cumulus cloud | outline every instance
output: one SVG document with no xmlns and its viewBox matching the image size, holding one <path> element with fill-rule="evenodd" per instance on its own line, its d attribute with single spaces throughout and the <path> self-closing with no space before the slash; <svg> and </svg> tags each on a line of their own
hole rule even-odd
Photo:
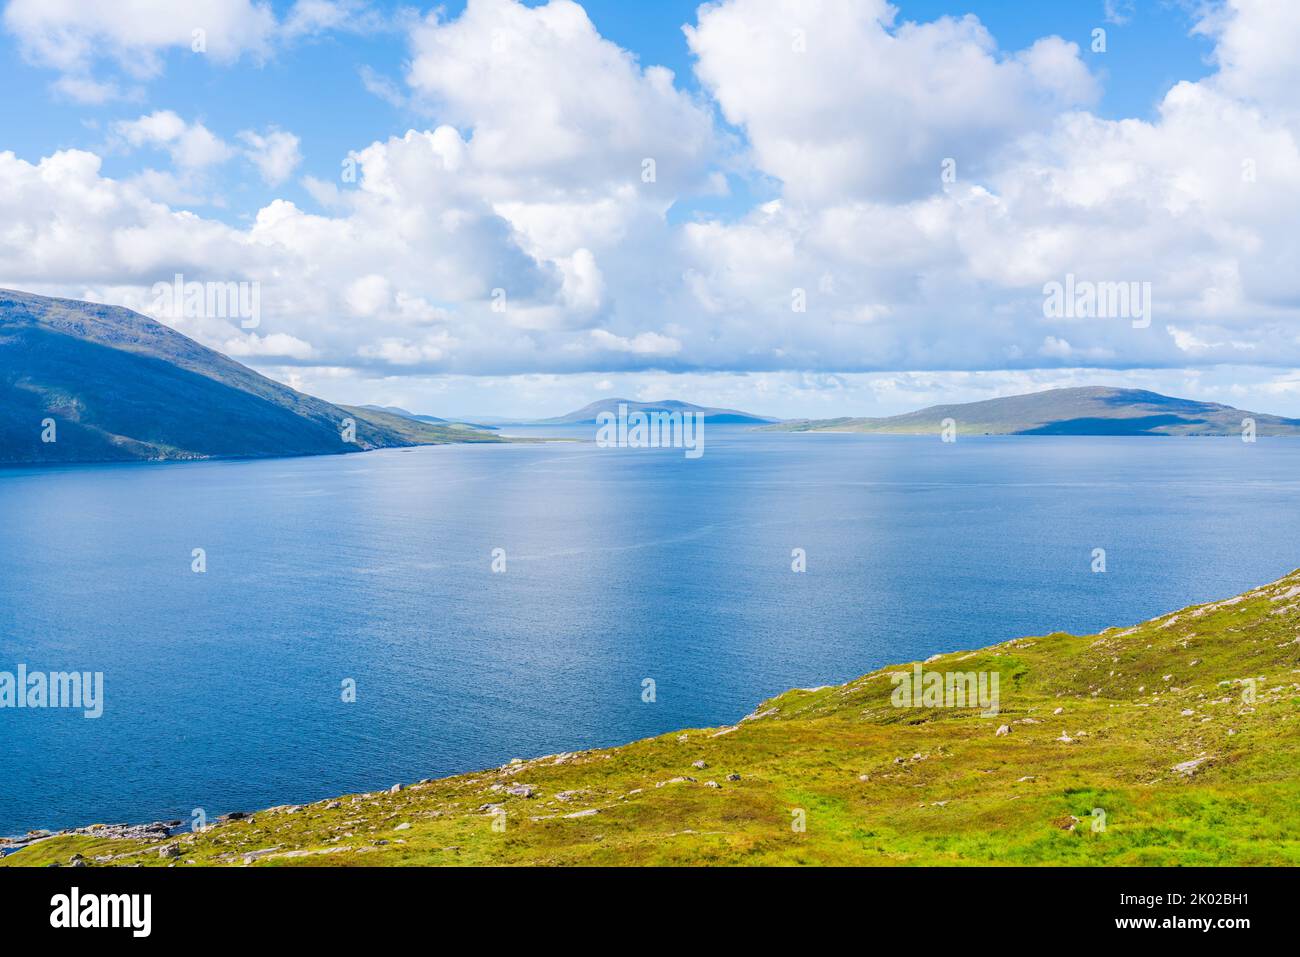
<svg viewBox="0 0 1300 957">
<path fill-rule="evenodd" d="M 1220 73 L 1171 87 L 1153 120 L 1105 120 L 1077 107 L 1091 97 L 1092 82 L 1072 46 L 1049 37 L 1016 54 L 1001 54 L 972 19 L 893 25 L 893 9 L 881 4 L 724 2 L 702 9 L 699 26 L 687 31 L 702 77 L 731 120 L 745 125 L 754 164 L 783 181 L 783 196 L 736 222 L 690 223 L 683 232 L 692 259 L 687 281 L 701 313 L 730 321 L 748 314 L 747 368 L 1022 368 L 1056 360 L 1125 365 L 1239 361 L 1245 353 L 1279 365 L 1298 361 L 1294 335 L 1283 331 L 1300 304 L 1293 223 L 1300 210 L 1300 167 L 1289 104 L 1280 101 L 1277 74 L 1288 61 L 1269 53 L 1271 38 L 1286 26 L 1275 5 L 1234 0 L 1201 25 L 1221 40 Z M 1071 275 L 1087 282 L 1150 282 L 1156 323 L 1140 330 L 1120 316 L 1076 320 L 1043 315 L 1043 284 Z M 875 54 L 859 67 L 839 45 L 846 36 Z M 954 157 L 954 175 L 940 181 L 938 155 Z M 765 70 L 746 69 L 746 49 L 756 50 Z M 1163 319 L 1179 319 L 1180 336 L 1163 334 Z M 1008 105 L 1009 122 L 983 106 Z M 791 293 L 803 296 L 805 312 L 791 309 Z M 807 53 L 789 48 L 794 28 Z M 890 65 L 888 81 L 875 74 L 878 62 Z M 965 102 L 969 90 L 987 104 Z"/>
<path fill-rule="evenodd" d="M 231 148 L 201 123 L 188 123 L 174 112 L 163 110 L 142 116 L 135 120 L 117 122 L 114 126 L 115 131 L 131 147 L 151 147 L 167 150 L 176 166 L 186 169 L 197 169 L 223 162 L 233 154 Z"/>
<path fill-rule="evenodd" d="M 1098 86 L 1074 45 L 1053 36 L 1007 51 L 971 16 L 912 24 L 881 0 L 724 0 L 703 6 L 687 34 L 703 94 L 602 38 L 579 5 L 563 0 L 532 8 L 507 0 L 471 0 L 459 17 L 437 12 L 411 23 L 407 94 L 431 127 L 356 147 L 356 183 L 305 182 L 321 213 L 278 199 L 239 226 L 176 210 L 155 180 L 105 178 L 95 154 L 64 150 L 37 162 L 0 155 L 0 284 L 77 294 L 91 292 L 147 309 L 150 284 L 172 277 L 261 282 L 264 322 L 254 333 L 220 317 L 163 317 L 202 342 L 311 377 L 556 374 L 643 374 L 745 374 L 754 382 L 800 382 L 798 396 L 832 395 L 849 376 L 869 376 L 883 403 L 900 374 L 959 377 L 993 369 L 1021 386 L 1042 370 L 1105 368 L 1212 368 L 1220 363 L 1298 366 L 1300 165 L 1293 83 L 1277 38 L 1291 28 L 1279 5 L 1229 0 L 1197 23 L 1215 42 L 1216 73 L 1171 86 L 1150 119 L 1106 119 L 1090 111 Z M 178 172 L 219 164 L 221 150 L 241 152 L 268 184 L 287 182 L 300 164 L 297 137 L 273 128 L 232 134 L 233 149 L 197 123 L 162 110 L 119 125 L 115 132 L 128 146 L 166 150 Z M 1150 320 L 1045 314 L 1043 284 L 1070 277 L 1084 283 L 1150 283 Z M 771 183 L 776 194 L 745 212 L 675 216 L 674 207 L 717 191 L 719 174 L 739 171 Z M 308 18 L 323 29 L 329 11 Z"/>
<path fill-rule="evenodd" d="M 328 31 L 377 29 L 384 21 L 362 0 L 298 0 L 278 22 L 270 3 L 254 0 L 132 0 L 128 3 L 88 3 L 83 0 L 8 0 L 3 16 L 4 28 L 15 36 L 28 61 L 60 72 L 55 88 L 63 94 L 84 103 L 100 103 L 122 95 L 117 83 L 94 75 L 103 70 L 116 71 L 135 81 L 149 80 L 161 74 L 167 54 L 177 51 L 210 58 L 223 65 L 247 57 L 255 61 L 265 60 L 281 44 Z"/>
<path fill-rule="evenodd" d="M 240 133 L 239 138 L 245 145 L 244 156 L 255 166 L 264 182 L 274 187 L 285 182 L 302 162 L 299 137 L 286 131 L 271 129 L 262 134 L 248 129 Z"/>
<path fill-rule="evenodd" d="M 700 8 L 698 25 L 685 28 L 690 48 L 698 58 L 697 74 L 719 103 L 727 119 L 745 129 L 758 167 L 782 180 L 788 196 L 807 201 L 908 198 L 934 189 L 943 160 L 951 159 L 968 174 L 984 170 L 997 149 L 1018 134 L 1040 127 L 1061 109 L 1087 103 L 1097 96 L 1097 85 L 1072 44 L 1050 36 L 1017 53 L 1003 56 L 989 32 L 972 16 L 895 24 L 896 9 L 882 0 L 728 0 Z"/>
<path fill-rule="evenodd" d="M 557 0 L 533 9 L 510 0 L 471 0 L 461 17 L 447 21 L 436 11 L 414 30 L 408 81 L 415 94 L 447 124 L 473 132 L 463 147 L 468 161 L 487 178 L 499 198 L 552 200 L 594 190 L 609 194 L 648 185 L 661 185 L 661 194 L 690 184 L 703 173 L 714 133 L 709 110 L 676 87 L 671 71 L 659 66 L 641 67 L 631 54 L 601 37 L 581 6 L 569 0 Z M 655 161 L 653 184 L 642 178 L 646 159 Z"/>
</svg>

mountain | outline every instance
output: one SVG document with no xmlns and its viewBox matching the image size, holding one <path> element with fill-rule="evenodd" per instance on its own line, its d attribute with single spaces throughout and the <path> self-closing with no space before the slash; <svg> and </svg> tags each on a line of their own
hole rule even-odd
<svg viewBox="0 0 1300 957">
<path fill-rule="evenodd" d="M 610 865 L 857 864 L 954 865 L 1295 865 L 1300 863 L 1300 728 L 1297 709 L 1297 634 L 1300 630 L 1300 571 L 1240 595 L 1082 637 L 1059 632 L 881 669 L 843 685 L 785 692 L 730 727 L 673 732 L 622 746 L 534 758 L 457 776 L 362 794 L 222 818 L 202 833 L 169 837 L 161 823 L 148 835 L 99 825 L 38 840 L 0 860 L 0 866 L 67 864 L 76 853 L 89 865 Z M 896 675 L 914 675 L 924 673 L 999 675 L 998 714 L 896 699 Z"/>
<path fill-rule="evenodd" d="M 340 407 L 302 393 L 266 377 L 156 321 L 125 308 L 0 290 L 0 463 L 58 463 L 326 454 L 390 447 L 472 441 L 500 441 L 497 437 L 446 426 L 420 423 L 368 409 Z M 343 441 L 347 420 L 355 421 L 355 442 Z M 45 441 L 52 420 L 54 442 Z"/>
<path fill-rule="evenodd" d="M 497 431 L 498 427 L 493 425 L 455 421 L 424 414 L 414 413 L 400 407 L 367 405 L 360 408 L 364 411 L 381 412 L 416 421 L 431 424 L 443 424 L 456 428 L 490 431 Z"/>
<path fill-rule="evenodd" d="M 434 424 L 447 424 L 449 420 L 429 415 L 414 413 L 400 407 L 390 406 L 364 405 L 362 409 L 386 413 L 418 421 Z"/>
<path fill-rule="evenodd" d="M 1244 411 L 1224 405 L 1166 396 L 1150 391 L 1101 387 L 1059 389 L 963 404 L 941 405 L 887 418 L 844 418 L 788 421 L 768 427 L 769 431 L 814 431 L 905 434 L 932 434 L 941 431 L 945 418 L 954 420 L 959 434 L 1010 435 L 1242 435 L 1243 419 L 1254 418 L 1258 435 L 1300 435 L 1300 420 Z"/>
<path fill-rule="evenodd" d="M 705 407 L 675 400 L 666 400 L 654 402 L 642 402 L 626 399 L 612 398 L 598 400 L 580 409 L 558 417 L 539 420 L 532 424 L 547 425 L 574 424 L 595 424 L 600 413 L 607 411 L 617 416 L 620 405 L 625 405 L 629 413 L 634 411 L 649 412 L 681 412 L 704 413 L 706 422 L 717 424 L 742 424 L 759 425 L 775 423 L 777 419 L 729 409 Z"/>
</svg>

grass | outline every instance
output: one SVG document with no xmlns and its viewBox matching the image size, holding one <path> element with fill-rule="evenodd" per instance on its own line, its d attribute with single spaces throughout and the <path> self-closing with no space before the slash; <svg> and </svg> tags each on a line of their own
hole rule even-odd
<svg viewBox="0 0 1300 957">
<path fill-rule="evenodd" d="M 0 866 L 47 865 L 82 855 L 88 864 L 169 866 L 418 865 L 1294 865 L 1300 862 L 1300 580 L 1300 571 L 1236 598 L 1182 610 L 1136 626 L 1081 637 L 1060 633 L 939 656 L 923 666 L 936 671 L 997 670 L 1001 679 L 1001 714 L 987 718 L 974 709 L 898 708 L 891 704 L 891 666 L 838 687 L 790 691 L 766 702 L 733 729 L 690 729 L 614 748 L 537 758 L 386 792 L 352 795 L 299 808 L 274 808 L 163 842 L 148 843 L 73 835 L 41 841 L 0 861 Z M 161 857 L 159 844 L 177 846 L 180 857 Z M 506 787 L 529 785 L 532 797 L 509 794 Z M 1174 767 L 1201 758 L 1189 772 Z"/>
</svg>

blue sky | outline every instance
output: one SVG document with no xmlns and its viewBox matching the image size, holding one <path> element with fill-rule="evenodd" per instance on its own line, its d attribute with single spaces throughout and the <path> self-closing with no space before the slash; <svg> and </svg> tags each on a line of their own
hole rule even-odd
<svg viewBox="0 0 1300 957">
<path fill-rule="evenodd" d="M 0 244 L 0 284 L 129 304 L 276 377 L 339 401 L 377 401 L 454 414 L 552 413 L 610 391 L 641 397 L 671 395 L 789 415 L 893 412 L 934 401 L 1104 381 L 1300 413 L 1300 339 L 1293 330 L 1300 295 L 1271 265 L 1289 262 L 1297 197 L 1294 13 L 1260 0 L 1103 0 L 1045 4 L 977 0 L 726 0 L 702 7 L 689 2 L 459 0 L 436 8 L 354 0 L 197 0 L 139 5 L 141 19 L 70 15 L 32 0 L 6 0 L 0 39 L 0 154 L 13 153 L 0 204 L 12 227 Z M 1069 273 L 1093 282 L 1149 282 L 1159 309 L 1150 328 L 1047 316 L 1041 289 Z M 252 330 L 227 317 L 171 315 L 151 307 L 151 288 L 179 271 L 199 281 L 260 283 L 264 314 Z M 211 49 L 190 50 L 190 24 L 209 24 Z M 806 34 L 808 55 L 791 56 L 791 34 Z M 509 310 L 493 311 L 494 290 L 509 294 Z M 641 176 L 646 156 L 658 163 L 654 181 Z M 1092 50 L 1095 29 L 1106 30 L 1104 53 Z M 339 175 L 351 155 L 361 181 Z"/>
<path fill-rule="evenodd" d="M 94 106 L 75 102 L 51 89 L 52 70 L 29 62 L 12 33 L 0 33 L 0 71 L 9 93 L 0 100 L 1 147 L 33 160 L 64 148 L 100 149 L 114 120 L 129 120 L 151 109 L 170 109 L 226 136 L 251 127 L 289 127 L 302 139 L 303 173 L 326 179 L 336 178 L 340 159 L 360 146 L 438 121 L 435 113 L 390 104 L 366 89 L 360 76 L 367 68 L 401 86 L 410 51 L 402 20 L 439 8 L 453 20 L 464 10 L 465 0 L 428 6 L 377 2 L 371 6 L 393 20 L 384 28 L 355 33 L 333 33 L 298 42 L 263 61 L 247 57 L 232 68 L 182 49 L 167 52 L 164 76 L 139 85 L 140 99 Z M 1208 72 L 1209 41 L 1191 33 L 1190 4 L 1177 2 L 1133 3 L 1123 23 L 1107 22 L 1104 2 L 1028 4 L 1014 0 L 971 0 L 957 5 L 946 0 L 904 0 L 898 3 L 899 19 L 931 20 L 946 15 L 975 14 L 1006 49 L 1020 49 L 1042 36 L 1057 34 L 1088 49 L 1095 27 L 1108 30 L 1105 56 L 1088 54 L 1107 78 L 1097 112 L 1110 118 L 1147 117 L 1176 79 L 1198 79 Z M 694 21 L 698 3 L 684 0 L 631 3 L 626 0 L 588 0 L 582 5 L 601 34 L 637 56 L 643 64 L 660 64 L 674 71 L 680 87 L 700 91 L 681 26 Z M 295 183 L 273 190 L 253 179 L 231 174 L 222 185 L 228 208 L 209 211 L 226 220 L 249 216 L 278 196 L 314 206 L 310 196 Z M 725 202 L 703 200 L 689 206 L 725 214 L 743 210 L 750 197 L 769 198 L 772 190 L 740 178 L 733 182 L 741 197 Z M 108 154 L 103 170 L 109 176 L 126 176 L 160 162 L 156 153 Z M 289 0 L 271 4 L 282 19 L 294 4 Z"/>
</svg>

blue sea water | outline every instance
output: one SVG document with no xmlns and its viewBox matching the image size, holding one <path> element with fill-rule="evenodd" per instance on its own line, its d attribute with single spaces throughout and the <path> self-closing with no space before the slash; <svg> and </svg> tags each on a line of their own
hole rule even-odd
<svg viewBox="0 0 1300 957">
<path fill-rule="evenodd" d="M 0 669 L 103 671 L 106 704 L 99 720 L 62 710 L 0 710 L 0 834 L 89 823 L 179 818 L 306 801 L 504 763 L 511 758 L 620 743 L 674 729 L 732 723 L 774 692 L 847 680 L 882 665 L 1059 629 L 1086 633 L 1243 590 L 1300 566 L 1300 441 L 1190 438 L 937 438 L 769 434 L 713 427 L 702 458 L 688 461 L 680 450 L 596 449 L 588 428 L 571 444 L 434 447 L 336 457 L 0 470 Z M 791 549 L 807 551 L 807 573 L 791 572 Z M 1106 549 L 1107 573 L 1091 572 L 1093 548 Z M 206 549 L 207 572 L 191 571 L 192 549 Z M 341 682 L 356 680 L 356 702 L 342 701 Z M 643 678 L 655 679 L 656 701 L 642 701 Z M 506 572 L 491 571 L 495 548 L 505 549 Z"/>
</svg>

